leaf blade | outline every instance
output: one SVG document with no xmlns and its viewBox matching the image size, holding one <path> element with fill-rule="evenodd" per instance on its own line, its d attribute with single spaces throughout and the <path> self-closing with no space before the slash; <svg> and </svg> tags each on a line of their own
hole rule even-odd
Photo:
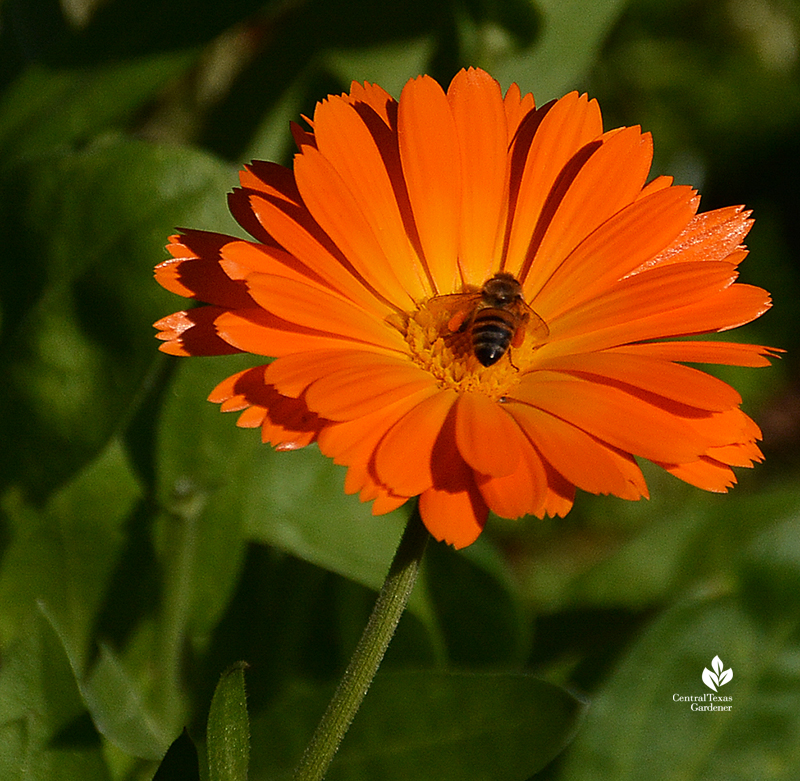
<svg viewBox="0 0 800 781">
<path fill-rule="evenodd" d="M 209 770 L 209 781 L 246 781 L 248 775 L 250 746 L 250 730 L 246 699 L 244 671 L 247 664 L 239 661 L 224 671 L 217 685 L 210 708 L 207 731 L 207 739 Z"/>
</svg>

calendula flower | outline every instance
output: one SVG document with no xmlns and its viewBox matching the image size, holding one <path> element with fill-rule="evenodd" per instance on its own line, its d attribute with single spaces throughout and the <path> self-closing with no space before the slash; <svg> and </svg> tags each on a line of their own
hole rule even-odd
<svg viewBox="0 0 800 781">
<path fill-rule="evenodd" d="M 481 69 L 460 71 L 446 92 L 429 76 L 410 80 L 397 101 L 378 86 L 353 84 L 350 92 L 318 103 L 308 129 L 292 128 L 299 151 L 291 168 L 257 161 L 241 172 L 241 186 L 229 196 L 231 212 L 253 240 L 191 230 L 170 238 L 171 259 L 157 266 L 156 277 L 166 289 L 206 303 L 157 322 L 164 352 L 186 356 L 244 352 L 276 359 L 225 379 L 208 397 L 226 411 L 241 411 L 238 426 L 261 428 L 263 440 L 282 450 L 317 443 L 322 452 L 348 468 L 344 489 L 372 502 L 375 515 L 391 511 L 417 495 L 424 524 L 435 537 L 462 548 L 477 539 L 490 511 L 504 517 L 565 515 L 577 489 L 635 500 L 648 494 L 636 457 L 647 459 L 694 486 L 721 493 L 736 482 L 732 468 L 760 460 L 758 426 L 740 410 L 741 397 L 731 386 L 685 363 L 764 366 L 775 351 L 766 347 L 677 337 L 724 331 L 754 320 L 771 305 L 765 290 L 736 282 L 751 214 L 739 206 L 698 214 L 698 193 L 663 176 L 648 181 L 653 141 L 636 126 L 604 132 L 597 102 L 575 92 L 539 108 L 513 84 L 504 97 L 498 83 Z"/>
</svg>

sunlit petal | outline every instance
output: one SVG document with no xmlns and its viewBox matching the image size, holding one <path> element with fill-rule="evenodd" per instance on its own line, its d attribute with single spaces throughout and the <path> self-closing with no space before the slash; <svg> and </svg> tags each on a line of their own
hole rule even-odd
<svg viewBox="0 0 800 781">
<path fill-rule="evenodd" d="M 503 238 L 501 230 L 507 206 L 506 191 L 508 134 L 502 95 L 498 83 L 482 71 L 472 69 L 458 73 L 452 82 L 447 94 L 453 114 L 462 172 L 461 204 L 459 210 L 459 231 L 458 256 L 463 282 L 478 287 L 492 275 L 498 244 Z"/>
<path fill-rule="evenodd" d="M 388 431 L 375 451 L 375 469 L 380 479 L 399 493 L 411 496 L 422 492 L 434 484 L 434 471 L 437 466 L 434 462 L 433 449 L 439 439 L 442 427 L 457 399 L 455 392 L 432 393 L 411 410 Z"/>
<path fill-rule="evenodd" d="M 521 456 L 522 442 L 521 432 L 511 416 L 500 406 L 485 395 L 477 393 L 464 393 L 458 398 L 455 433 L 457 445 L 460 453 L 467 463 L 477 472 L 484 475 L 499 476 L 508 475 L 516 469 Z"/>
<path fill-rule="evenodd" d="M 450 105 L 442 88 L 431 77 L 419 77 L 406 85 L 401 96 L 398 118 L 398 133 L 400 153 L 411 205 L 425 263 L 438 293 L 452 292 L 460 283 L 457 266 L 462 180 L 460 151 L 453 143 L 456 133 L 456 127 Z"/>
</svg>

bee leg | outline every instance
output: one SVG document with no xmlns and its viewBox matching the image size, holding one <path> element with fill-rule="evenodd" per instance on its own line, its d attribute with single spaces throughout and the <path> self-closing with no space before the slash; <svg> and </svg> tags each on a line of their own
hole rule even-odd
<svg viewBox="0 0 800 781">
<path fill-rule="evenodd" d="M 465 331 L 471 323 L 472 319 L 471 314 L 469 309 L 465 309 L 458 312 L 448 321 L 448 330 L 452 333 Z"/>
</svg>

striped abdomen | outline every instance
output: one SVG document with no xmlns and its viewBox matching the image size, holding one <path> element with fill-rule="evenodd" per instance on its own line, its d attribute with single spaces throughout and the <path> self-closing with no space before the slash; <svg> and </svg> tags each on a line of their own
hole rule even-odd
<svg viewBox="0 0 800 781">
<path fill-rule="evenodd" d="M 479 310 L 475 315 L 472 324 L 471 333 L 473 350 L 476 357 L 483 366 L 487 367 L 496 363 L 507 351 L 518 325 L 518 318 L 513 314 L 503 309 L 491 307 L 487 307 Z"/>
</svg>

